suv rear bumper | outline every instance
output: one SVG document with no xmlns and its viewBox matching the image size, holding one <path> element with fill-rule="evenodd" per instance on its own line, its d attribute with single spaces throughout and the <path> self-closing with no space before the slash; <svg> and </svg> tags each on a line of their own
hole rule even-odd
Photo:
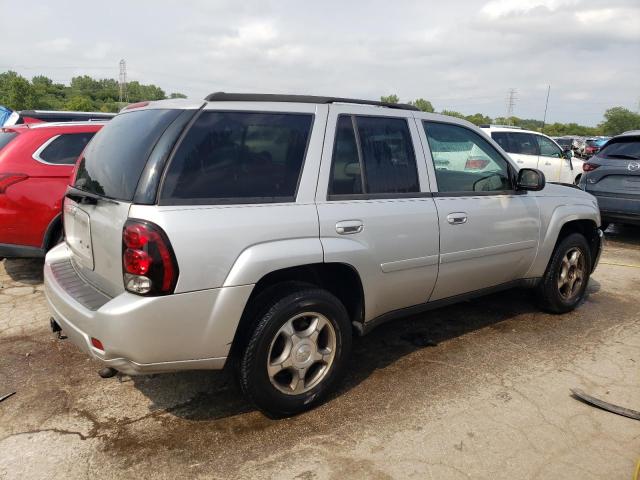
<svg viewBox="0 0 640 480">
<path fill-rule="evenodd" d="M 601 213 L 602 222 L 640 224 L 640 198 L 627 197 L 621 196 L 609 196 L 602 194 L 603 195 L 586 190 L 597 198 L 598 203 Z"/>
<path fill-rule="evenodd" d="M 81 288 L 78 283 L 88 284 L 76 271 L 64 275 L 78 275 L 71 288 L 67 279 L 57 278 L 51 266 L 63 262 L 69 262 L 71 254 L 66 244 L 60 244 L 47 254 L 44 269 L 45 294 L 53 317 L 69 339 L 83 351 L 103 364 L 129 375 L 198 369 L 221 369 L 224 365 L 242 312 L 254 285 L 230 287 L 156 297 L 144 297 L 125 292 L 110 299 L 94 310 L 81 303 L 82 298 L 73 298 Z M 104 347 L 104 352 L 92 345 L 91 338 L 98 339 Z"/>
</svg>

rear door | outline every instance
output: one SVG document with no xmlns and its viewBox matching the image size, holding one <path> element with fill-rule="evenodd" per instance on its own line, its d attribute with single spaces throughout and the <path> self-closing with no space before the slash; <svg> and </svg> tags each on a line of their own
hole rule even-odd
<svg viewBox="0 0 640 480">
<path fill-rule="evenodd" d="M 107 294 L 114 296 L 124 290 L 122 271 L 122 230 L 139 183 L 147 173 L 145 166 L 159 139 L 165 131 L 181 115 L 181 110 L 157 109 L 142 109 L 120 114 L 99 131 L 84 152 L 79 164 L 72 190 L 68 193 L 64 203 L 64 221 L 67 243 L 72 251 L 75 264 L 89 281 Z"/>
<path fill-rule="evenodd" d="M 430 192 L 426 167 L 414 119 L 404 110 L 381 109 L 381 114 L 372 114 L 372 108 L 355 105 L 330 105 L 316 201 L 320 224 L 320 236 L 326 262 L 337 262 L 351 265 L 360 273 L 365 292 L 365 320 L 369 320 L 390 311 L 426 302 L 430 296 L 436 280 L 438 268 L 438 217 Z"/>
<path fill-rule="evenodd" d="M 538 168 L 545 173 L 545 178 L 549 181 L 569 183 L 573 183 L 574 178 L 571 167 L 570 161 L 564 158 L 562 150 L 557 144 L 547 137 L 540 135 L 534 135 L 538 144 L 540 155 L 539 154 Z"/>
</svg>

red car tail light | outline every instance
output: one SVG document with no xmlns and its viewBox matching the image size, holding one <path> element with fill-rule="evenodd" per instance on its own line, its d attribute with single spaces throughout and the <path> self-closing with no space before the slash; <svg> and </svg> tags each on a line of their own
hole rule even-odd
<svg viewBox="0 0 640 480">
<path fill-rule="evenodd" d="M 489 160 L 485 159 L 475 158 L 470 158 L 466 161 L 465 166 L 465 170 L 480 170 L 484 168 L 489 164 Z"/>
<path fill-rule="evenodd" d="M 27 179 L 29 175 L 18 173 L 10 173 L 6 174 L 0 174 L 0 194 L 4 194 L 9 186 Z"/>
<path fill-rule="evenodd" d="M 91 342 L 92 346 L 104 352 L 104 347 L 101 341 L 100 340 L 93 337 L 91 337 Z"/>
<path fill-rule="evenodd" d="M 179 273 L 177 262 L 168 238 L 163 230 L 158 226 L 150 222 L 141 220 L 128 220 L 123 229 L 123 275 L 125 287 L 128 291 L 141 295 L 165 295 L 173 293 Z"/>
<path fill-rule="evenodd" d="M 584 172 L 589 172 L 594 170 L 600 166 L 600 165 L 595 164 L 586 162 L 584 162 L 582 168 Z"/>
</svg>

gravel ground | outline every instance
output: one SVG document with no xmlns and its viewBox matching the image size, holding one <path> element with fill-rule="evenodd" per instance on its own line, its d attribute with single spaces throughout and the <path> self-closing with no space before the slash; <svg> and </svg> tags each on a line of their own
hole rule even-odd
<svg viewBox="0 0 640 480">
<path fill-rule="evenodd" d="M 538 312 L 527 291 L 510 291 L 388 324 L 356 341 L 351 370 L 341 390 L 320 408 L 294 418 L 277 421 L 267 419 L 244 401 L 232 380 L 223 372 L 198 372 L 102 380 L 97 375 L 98 365 L 67 342 L 59 341 L 48 331 L 48 314 L 42 290 L 41 261 L 8 259 L 0 263 L 0 396 L 13 390 L 18 393 L 0 404 L 0 479 L 57 478 L 294 478 L 303 479 L 386 478 L 449 479 L 480 478 L 629 479 L 640 456 L 640 422 L 590 407 L 570 397 L 569 388 L 577 387 L 613 403 L 640 410 L 640 311 L 636 294 L 640 280 L 640 229 L 612 230 L 601 263 L 590 283 L 588 299 L 573 313 L 558 317 Z"/>
</svg>

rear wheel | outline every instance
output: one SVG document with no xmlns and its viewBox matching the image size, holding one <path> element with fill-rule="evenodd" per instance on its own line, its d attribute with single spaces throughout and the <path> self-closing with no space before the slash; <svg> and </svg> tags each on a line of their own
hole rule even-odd
<svg viewBox="0 0 640 480">
<path fill-rule="evenodd" d="M 591 270 L 591 258 L 588 243 L 584 236 L 574 232 L 561 241 L 555 250 L 542 280 L 538 286 L 537 292 L 540 305 L 544 310 L 554 313 L 563 313 L 573 310 L 584 297 Z"/>
<path fill-rule="evenodd" d="M 344 372 L 351 348 L 351 325 L 345 308 L 335 296 L 321 289 L 307 288 L 272 300 L 263 311 L 242 355 L 239 367 L 240 384 L 243 391 L 262 412 L 272 417 L 282 417 L 296 414 L 309 409 L 318 404 L 334 386 Z"/>
</svg>

